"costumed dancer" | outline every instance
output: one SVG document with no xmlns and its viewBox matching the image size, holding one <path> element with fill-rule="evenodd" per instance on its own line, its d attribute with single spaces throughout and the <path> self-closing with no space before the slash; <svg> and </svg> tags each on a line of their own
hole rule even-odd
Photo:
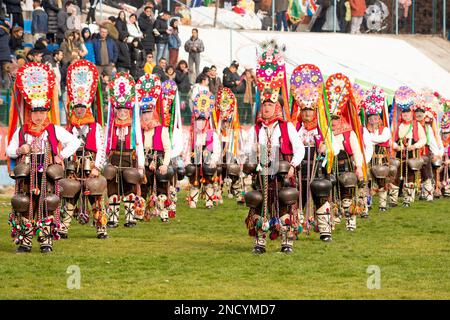
<svg viewBox="0 0 450 320">
<path fill-rule="evenodd" d="M 140 119 L 142 131 L 143 146 L 145 157 L 145 176 L 144 181 L 141 185 L 142 196 L 146 204 L 145 213 L 146 221 L 151 216 L 159 216 L 162 222 L 168 222 L 169 218 L 169 210 L 170 200 L 168 200 L 169 186 L 169 182 L 174 174 L 173 168 L 170 164 L 171 143 L 168 128 L 161 124 L 160 116 L 163 112 L 161 101 L 161 81 L 156 75 L 146 74 L 139 79 L 136 84 L 137 98 L 141 113 Z M 174 211 L 170 216 L 174 218 Z"/>
<path fill-rule="evenodd" d="M 221 140 L 222 153 L 221 160 L 222 164 L 217 168 L 220 173 L 218 173 L 218 178 L 214 185 L 219 203 L 223 203 L 222 196 L 223 190 L 226 188 L 229 198 L 236 197 L 237 204 L 242 204 L 245 202 L 244 197 L 245 192 L 250 190 L 251 186 L 251 176 L 250 181 L 241 170 L 241 165 L 243 162 L 241 155 L 244 155 L 243 145 L 237 108 L 237 101 L 235 96 L 229 88 L 223 88 L 217 94 L 215 114 L 213 114 L 214 118 L 217 123 L 216 128 Z"/>
<path fill-rule="evenodd" d="M 67 159 L 65 167 L 67 177 L 61 180 L 62 191 L 61 195 L 64 201 L 61 229 L 60 232 L 61 238 L 68 238 L 68 233 L 72 217 L 77 216 L 81 223 L 87 223 L 89 219 L 88 202 L 90 203 L 97 232 L 97 238 L 102 239 L 108 238 L 106 227 L 107 219 L 103 196 L 107 183 L 101 172 L 106 162 L 105 143 L 103 128 L 103 119 L 101 99 L 97 96 L 97 122 L 94 116 L 91 107 L 97 92 L 99 75 L 96 66 L 87 60 L 78 60 L 69 66 L 67 72 L 68 113 L 70 116 L 68 120 L 68 130 L 81 140 L 81 145 L 73 156 Z"/>
<path fill-rule="evenodd" d="M 188 202 L 190 208 L 196 208 L 201 189 L 205 196 L 205 204 L 208 209 L 212 208 L 217 200 L 214 191 L 213 183 L 216 178 L 217 165 L 220 159 L 221 151 L 220 140 L 213 126 L 211 114 L 213 111 L 215 100 L 214 96 L 211 92 L 202 89 L 193 99 L 193 110 L 191 123 L 190 144 L 190 152 L 188 162 L 189 163 L 186 167 L 186 174 L 189 178 L 190 185 L 189 189 Z"/>
<path fill-rule="evenodd" d="M 395 93 L 394 97 L 392 123 L 392 146 L 391 150 L 392 154 L 400 163 L 395 180 L 391 184 L 388 192 L 389 196 L 390 206 L 396 206 L 398 202 L 399 192 L 401 182 L 403 189 L 403 207 L 409 207 L 414 200 L 418 180 L 423 162 L 418 153 L 419 150 L 425 146 L 427 141 L 425 131 L 423 127 L 418 121 L 414 119 L 413 110 L 417 96 L 413 90 L 406 86 L 401 86 Z"/>
<path fill-rule="evenodd" d="M 347 231 L 354 231 L 356 228 L 356 216 L 361 215 L 366 209 L 366 193 L 364 189 L 364 182 L 367 178 L 367 170 L 365 159 L 361 123 L 358 117 L 357 106 L 352 93 L 352 89 L 349 79 L 344 75 L 339 73 L 330 76 L 327 80 L 326 85 L 327 105 L 331 118 L 331 128 L 333 136 L 333 150 L 334 158 L 332 171 L 334 175 L 338 177 L 338 182 L 335 187 L 335 200 L 338 208 L 337 213 L 334 219 L 334 224 L 338 224 L 343 215 L 345 218 Z M 336 208 L 333 213 L 336 214 Z"/>
<path fill-rule="evenodd" d="M 433 201 L 434 197 L 435 189 L 433 181 L 436 181 L 438 176 L 436 171 L 440 166 L 442 162 L 443 148 L 442 142 L 438 131 L 437 122 L 437 113 L 439 110 L 439 101 L 430 90 L 425 90 L 418 94 L 414 110 L 415 119 L 424 127 L 426 138 L 426 145 L 419 150 L 419 154 L 424 162 L 420 171 L 420 177 L 421 179 L 419 200 Z M 440 196 L 439 192 L 436 196 Z"/>
<path fill-rule="evenodd" d="M 442 117 L 440 129 L 442 142 L 443 142 L 444 151 L 440 173 L 440 179 L 437 183 L 437 185 L 442 191 L 443 197 L 450 197 L 450 178 L 449 174 L 450 156 L 450 112 L 447 111 Z"/>
<path fill-rule="evenodd" d="M 59 121 L 57 93 L 55 89 L 55 76 L 48 66 L 40 63 L 28 63 L 18 70 L 13 92 L 19 95 L 13 97 L 11 105 L 8 139 L 9 144 L 6 151 L 11 166 L 16 165 L 10 175 L 16 180 L 15 193 L 11 199 L 12 211 L 9 218 L 9 222 L 12 227 L 12 237 L 18 246 L 17 253 L 31 252 L 32 246 L 32 239 L 35 234 L 40 243 L 40 252 L 45 253 L 53 251 L 53 240 L 59 240 L 60 220 L 60 206 L 61 202 L 59 181 L 64 177 L 63 160 L 73 155 L 80 145 L 80 141 L 65 129 L 58 125 Z"/>
<path fill-rule="evenodd" d="M 366 97 L 363 103 L 367 121 L 364 129 L 364 137 L 370 137 L 365 139 L 366 153 L 366 161 L 370 165 L 371 189 L 373 193 L 379 195 L 379 212 L 385 212 L 388 207 L 388 188 L 390 179 L 395 177 L 397 170 L 397 163 L 390 162 L 391 133 L 387 121 L 387 116 L 384 91 L 374 86 L 366 92 Z"/>
<path fill-rule="evenodd" d="M 246 152 L 249 156 L 248 165 L 254 165 L 253 175 L 255 190 L 245 193 L 246 205 L 250 208 L 249 213 L 245 221 L 250 235 L 254 238 L 253 254 L 263 254 L 266 250 L 266 244 L 267 232 L 270 232 L 270 239 L 274 240 L 281 234 L 281 252 L 290 254 L 293 250 L 293 242 L 301 228 L 298 207 L 299 192 L 296 188 L 295 168 L 300 165 L 305 153 L 304 147 L 293 124 L 289 121 L 290 115 L 284 58 L 282 52 L 284 48 L 279 48 L 275 42 L 263 45 L 264 51 L 258 60 L 257 77 L 258 83 L 256 124 L 249 130 Z"/>
<path fill-rule="evenodd" d="M 163 125 L 168 129 L 171 145 L 171 149 L 170 153 L 171 159 L 171 164 L 175 171 L 176 171 L 171 180 L 169 186 L 169 190 L 168 199 L 170 200 L 170 204 L 168 208 L 169 212 L 169 217 L 173 216 L 174 217 L 176 213 L 176 207 L 178 198 L 176 194 L 180 191 L 179 182 L 185 178 L 185 170 L 182 155 L 184 147 L 184 138 L 181 118 L 180 99 L 178 89 L 176 83 L 172 80 L 167 80 L 162 83 L 161 103 L 164 111 L 163 118 Z"/>
<path fill-rule="evenodd" d="M 141 127 L 139 117 L 139 108 L 135 100 L 135 82 L 131 75 L 127 73 L 119 72 L 115 76 L 108 84 L 107 88 L 109 105 L 108 110 L 108 118 L 106 144 L 106 152 L 109 162 L 104 171 L 104 175 L 107 180 L 108 204 L 108 227 L 118 227 L 119 221 L 120 204 L 123 200 L 125 212 L 125 227 L 133 227 L 136 225 L 136 211 L 140 212 L 137 216 L 143 216 L 144 200 L 137 194 L 141 181 L 144 176 L 144 166 L 145 162 L 143 148 Z"/>
<path fill-rule="evenodd" d="M 305 227 L 307 234 L 312 227 L 320 233 L 320 240 L 327 242 L 332 241 L 331 207 L 330 200 L 332 185 L 326 170 L 322 165 L 326 151 L 326 144 L 320 128 L 319 118 L 324 118 L 324 124 L 326 125 L 326 117 L 320 113 L 324 111 L 323 90 L 324 86 L 322 74 L 320 70 L 317 66 L 309 64 L 305 64 L 297 67 L 293 72 L 291 77 L 292 113 L 292 118 L 299 136 L 305 148 L 305 157 L 302 161 L 298 171 L 301 191 L 299 213 L 305 212 L 306 220 L 301 222 Z M 329 143 L 331 143 L 331 134 L 329 134 Z M 303 213 L 301 217 L 303 221 Z"/>
</svg>

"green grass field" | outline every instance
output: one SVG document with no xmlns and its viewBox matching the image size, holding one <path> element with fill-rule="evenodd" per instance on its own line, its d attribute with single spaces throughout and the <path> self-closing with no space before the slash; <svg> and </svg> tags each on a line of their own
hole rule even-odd
<svg viewBox="0 0 450 320">
<path fill-rule="evenodd" d="M 110 239 L 96 240 L 94 227 L 73 224 L 69 240 L 56 241 L 52 254 L 42 255 L 36 243 L 31 254 L 14 254 L 15 246 L 10 239 L 7 221 L 8 205 L 3 205 L 0 210 L 0 299 L 450 299 L 450 199 L 438 200 L 432 204 L 417 202 L 409 209 L 396 208 L 381 214 L 372 209 L 370 219 L 358 220 L 357 232 L 347 233 L 342 222 L 334 233 L 334 242 L 327 244 L 321 242 L 317 233 L 307 237 L 303 235 L 295 242 L 293 255 L 279 254 L 280 240 L 269 241 L 266 254 L 257 257 L 251 254 L 252 240 L 247 234 L 244 222 L 247 212 L 245 207 L 237 206 L 233 200 L 225 200 L 224 205 L 213 209 L 187 209 L 184 197 L 179 203 L 177 218 L 165 225 L 156 219 L 131 229 L 120 227 L 110 231 Z M 367 289 L 367 269 L 371 264 L 381 268 L 381 289 Z M 67 267 L 77 265 L 81 272 L 81 289 L 67 289 Z M 2 202 L 6 204 L 10 201 L 3 197 Z"/>
</svg>

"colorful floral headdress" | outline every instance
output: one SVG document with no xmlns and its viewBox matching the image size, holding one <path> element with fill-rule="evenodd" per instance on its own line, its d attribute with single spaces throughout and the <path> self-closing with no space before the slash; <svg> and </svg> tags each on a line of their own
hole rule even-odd
<svg viewBox="0 0 450 320">
<path fill-rule="evenodd" d="M 441 127 L 441 134 L 445 134 L 450 133 L 450 112 L 445 112 L 442 117 L 441 122 L 440 129 Z"/>
<path fill-rule="evenodd" d="M 402 87 L 398 88 L 394 95 L 395 103 L 396 107 L 400 108 L 403 111 L 413 110 L 415 104 L 417 95 L 412 89 L 407 86 L 400 86 Z"/>
<path fill-rule="evenodd" d="M 288 104 L 288 96 L 286 78 L 286 71 L 283 53 L 286 49 L 285 46 L 279 46 L 274 39 L 267 42 L 263 42 L 261 46 L 263 53 L 258 57 L 256 73 L 257 83 L 259 98 L 255 111 L 258 113 L 259 105 L 267 101 L 270 101 L 274 103 L 278 103 L 279 95 L 281 94 L 285 103 L 284 102 L 285 111 L 284 109 L 285 118 L 289 119 L 290 115 Z"/>
<path fill-rule="evenodd" d="M 348 78 L 344 75 L 340 73 L 330 75 L 326 82 L 326 92 L 330 114 L 335 117 L 340 117 L 347 113 L 348 107 L 348 103 L 350 99 L 352 90 L 350 82 Z"/>
<path fill-rule="evenodd" d="M 323 88 L 323 77 L 321 71 L 317 66 L 310 64 L 303 64 L 294 69 L 290 82 L 291 84 L 291 94 L 294 99 L 293 104 L 293 114 L 298 113 L 297 109 L 311 109 L 315 110 L 317 107 L 317 103 Z"/>
<path fill-rule="evenodd" d="M 365 113 L 368 115 L 378 115 L 382 114 L 385 104 L 385 99 L 384 90 L 375 86 L 374 85 L 371 89 L 367 90 L 367 91 L 365 95 L 364 105 Z"/>
<path fill-rule="evenodd" d="M 358 84 L 357 83 L 353 83 L 352 88 L 353 96 L 355 100 L 356 106 L 358 112 L 359 114 L 363 107 L 364 109 L 365 92 L 363 88 Z"/>
<path fill-rule="evenodd" d="M 175 108 L 173 108 L 173 106 L 175 99 L 177 91 L 177 87 L 176 83 L 172 80 L 167 80 L 162 83 L 162 102 L 164 113 L 164 126 L 169 127 L 173 117 L 174 117 Z"/>
<path fill-rule="evenodd" d="M 193 111 L 195 119 L 203 119 L 207 120 L 210 116 L 213 109 L 214 108 L 215 98 L 213 94 L 207 90 L 201 90 L 195 97 L 193 103 Z"/>
<path fill-rule="evenodd" d="M 112 107 L 118 109 L 120 108 L 133 109 L 135 101 L 135 88 L 136 84 L 133 78 L 129 73 L 119 72 L 115 76 L 108 84 L 107 88 L 109 95 L 109 99 Z"/>
<path fill-rule="evenodd" d="M 216 109 L 219 116 L 220 120 L 230 122 L 233 120 L 234 113 L 237 107 L 237 103 L 236 98 L 233 92 L 228 88 L 222 88 L 218 93 L 216 103 Z"/>
<path fill-rule="evenodd" d="M 55 79 L 55 74 L 46 64 L 32 62 L 26 64 L 18 69 L 16 79 L 15 85 L 26 102 L 28 107 L 33 111 L 49 111 L 51 108 L 51 102 L 54 93 Z"/>
<path fill-rule="evenodd" d="M 89 108 L 93 102 L 97 89 L 99 73 L 95 65 L 87 60 L 79 60 L 69 65 L 67 72 L 67 89 L 69 101 L 71 102 L 72 106 L 82 105 Z"/>
<path fill-rule="evenodd" d="M 158 104 L 161 94 L 162 89 L 161 86 L 161 82 L 160 78 L 156 75 L 152 74 L 146 74 L 140 77 L 136 83 L 137 101 L 139 105 L 142 112 L 152 112 L 154 111 L 159 112 Z"/>
</svg>

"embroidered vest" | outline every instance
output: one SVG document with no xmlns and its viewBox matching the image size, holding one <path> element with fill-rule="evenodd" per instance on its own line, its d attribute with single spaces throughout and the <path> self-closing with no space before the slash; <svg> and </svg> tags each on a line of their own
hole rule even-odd
<svg viewBox="0 0 450 320">
<path fill-rule="evenodd" d="M 152 150 L 158 151 L 159 152 L 163 152 L 164 150 L 162 139 L 162 132 L 163 126 L 161 125 L 154 128 L 154 131 L 152 139 Z M 142 131 L 142 136 L 144 140 L 146 138 L 144 133 L 146 132 Z M 145 145 L 145 140 L 144 142 L 144 147 Z"/>
<path fill-rule="evenodd" d="M 52 123 L 44 130 L 47 131 L 47 138 L 49 142 L 51 147 L 52 155 L 55 156 L 58 154 L 58 144 L 59 144 L 58 140 L 56 136 L 55 127 Z M 19 132 L 19 147 L 25 144 L 23 129 L 21 128 Z"/>
<path fill-rule="evenodd" d="M 289 138 L 288 127 L 287 129 L 288 122 L 286 121 L 279 121 L 279 127 L 281 132 L 280 139 L 280 148 L 281 154 L 286 155 L 293 155 L 293 150 L 292 145 Z M 261 127 L 261 123 L 259 123 L 255 125 L 255 131 L 257 139 L 258 142 L 259 140 L 259 134 Z"/>
</svg>

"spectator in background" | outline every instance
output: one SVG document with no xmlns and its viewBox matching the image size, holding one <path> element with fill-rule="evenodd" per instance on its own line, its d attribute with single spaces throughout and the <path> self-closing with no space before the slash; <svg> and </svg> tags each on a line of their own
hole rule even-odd
<svg viewBox="0 0 450 320">
<path fill-rule="evenodd" d="M 62 95 L 61 84 L 62 79 L 61 74 L 61 63 L 63 59 L 63 53 L 61 49 L 56 49 L 53 53 L 52 58 L 50 62 L 51 67 L 55 74 L 56 84 L 56 86 L 58 91 L 58 95 L 59 97 Z"/>
<path fill-rule="evenodd" d="M 349 0 L 351 8 L 352 19 L 351 20 L 351 34 L 358 34 L 362 32 L 360 32 L 361 24 L 362 24 L 366 9 L 366 5 L 365 0 Z"/>
<path fill-rule="evenodd" d="M 72 62 L 72 61 L 80 58 L 80 53 L 81 47 L 77 47 L 74 40 L 75 40 L 74 32 L 72 31 L 66 31 L 66 36 L 60 47 L 60 48 L 63 52 L 64 57 L 63 59 L 63 63 L 64 67 Z"/>
<path fill-rule="evenodd" d="M 167 60 L 164 58 L 160 58 L 159 63 L 158 65 L 153 68 L 153 72 L 152 73 L 157 75 L 161 80 L 161 82 L 168 80 L 168 78 L 165 72 L 167 65 Z"/>
<path fill-rule="evenodd" d="M 35 44 L 34 47 L 35 50 L 41 53 L 42 53 L 43 59 L 44 61 L 48 61 L 51 60 L 52 56 L 52 52 L 49 51 L 47 47 L 48 47 L 48 42 L 45 36 L 43 37 L 38 39 Z"/>
<path fill-rule="evenodd" d="M 172 19 L 170 23 L 170 27 L 171 29 L 168 42 L 169 54 L 169 65 L 175 66 L 176 65 L 178 61 L 179 49 L 181 45 L 181 40 L 179 37 L 179 32 L 178 28 L 179 20 L 177 19 Z"/>
<path fill-rule="evenodd" d="M 23 44 L 24 42 L 24 31 L 22 27 L 18 26 L 17 26 L 12 29 L 11 38 L 10 36 L 9 46 L 11 50 L 12 54 L 18 50 L 23 50 L 24 48 Z"/>
<path fill-rule="evenodd" d="M 73 30 L 74 38 L 74 44 L 75 46 L 79 51 L 80 58 L 84 58 L 88 53 L 88 52 L 84 43 L 84 41 L 80 31 L 79 30 L 75 30 L 74 32 Z"/>
<path fill-rule="evenodd" d="M 254 105 L 254 99 L 256 92 L 256 76 L 252 69 L 246 69 L 243 74 L 242 79 L 243 95 L 244 93 L 243 102 L 244 107 L 240 115 L 240 120 L 250 122 L 251 120 L 248 116 L 252 114 L 253 103 Z"/>
<path fill-rule="evenodd" d="M 84 43 L 85 49 L 86 47 L 87 52 L 86 56 L 84 58 L 89 61 L 95 64 L 96 63 L 95 59 L 95 55 L 92 37 L 90 29 L 87 27 L 86 27 L 82 29 L 82 36 Z"/>
<path fill-rule="evenodd" d="M 156 61 L 159 61 L 160 58 L 164 58 L 166 60 L 170 59 L 169 58 L 168 42 L 169 36 L 168 25 L 168 21 L 170 17 L 170 12 L 164 11 L 156 20 L 153 26 L 154 31 L 156 34 L 155 40 L 157 53 L 156 57 Z"/>
<path fill-rule="evenodd" d="M 118 51 L 118 57 L 117 61 L 116 66 L 118 72 L 130 72 L 131 66 L 131 62 L 129 46 L 128 47 L 127 41 L 128 37 L 124 36 L 123 38 L 119 38 L 116 42 L 117 47 Z"/>
<path fill-rule="evenodd" d="M 129 35 L 127 27 L 126 15 L 124 11 L 120 11 L 116 20 L 115 21 L 115 26 L 119 34 L 119 38 L 123 38 L 123 36 L 127 36 L 128 37 Z"/>
<path fill-rule="evenodd" d="M 175 69 L 172 65 L 168 65 L 166 68 L 165 72 L 167 77 L 167 80 L 171 80 L 175 81 L 176 75 Z"/>
<path fill-rule="evenodd" d="M 153 60 L 154 55 L 152 54 L 154 53 L 148 53 L 146 56 L 146 61 L 144 67 L 144 72 L 148 74 L 152 74 L 153 72 L 153 70 L 156 65 L 156 64 Z"/>
<path fill-rule="evenodd" d="M 22 9 L 21 4 L 21 0 L 3 0 L 3 2 L 6 6 L 6 11 L 8 16 L 12 16 L 11 25 L 13 27 L 17 25 L 23 28 L 24 28 L 24 23 Z"/>
<path fill-rule="evenodd" d="M 288 25 L 286 15 L 288 8 L 289 4 L 289 0 L 278 0 L 275 2 L 276 22 L 276 29 L 277 31 L 281 31 L 282 23 L 284 31 L 288 31 Z"/>
<path fill-rule="evenodd" d="M 90 4 L 90 5 L 88 13 L 86 20 L 86 24 L 95 23 L 96 21 L 95 14 L 96 8 L 100 1 L 101 0 L 89 0 Z"/>
<path fill-rule="evenodd" d="M 72 1 L 67 1 L 64 6 L 64 8 L 59 11 L 57 17 L 58 33 L 57 31 L 56 37 L 57 43 L 60 44 L 62 43 L 66 36 L 67 28 L 67 22 L 68 16 L 67 9 L 72 5 Z"/>
<path fill-rule="evenodd" d="M 39 51 L 35 49 L 33 49 L 28 52 L 27 57 L 28 62 L 34 62 L 41 63 L 43 59 L 43 54 Z"/>
<path fill-rule="evenodd" d="M 217 75 L 217 69 L 215 65 L 212 65 L 209 69 L 208 75 L 209 79 L 209 86 L 210 92 L 214 94 L 216 96 L 219 90 L 221 90 L 223 87 L 221 79 Z"/>
<path fill-rule="evenodd" d="M 205 66 L 202 71 L 197 77 L 195 81 L 195 83 L 199 83 L 201 81 L 202 75 L 206 75 L 208 76 L 210 68 L 206 66 Z"/>
<path fill-rule="evenodd" d="M 48 22 L 47 39 L 51 40 L 53 43 L 55 40 L 55 35 L 58 31 L 58 13 L 60 9 L 58 5 L 58 1 L 60 4 L 60 1 L 54 0 L 43 0 L 42 2 L 42 6 L 47 14 L 48 16 Z"/>
<path fill-rule="evenodd" d="M 155 50 L 155 39 L 153 31 L 153 26 L 154 22 L 153 17 L 152 7 L 146 6 L 140 15 L 138 20 L 139 26 L 143 34 L 142 45 L 146 53 L 153 53 Z"/>
<path fill-rule="evenodd" d="M 198 29 L 194 28 L 192 31 L 192 35 L 190 39 L 185 43 L 185 51 L 189 53 L 188 57 L 190 74 L 190 80 L 192 84 L 199 73 L 200 63 L 200 53 L 204 51 L 204 45 L 202 40 L 198 38 Z M 195 63 L 195 70 L 193 70 L 193 66 Z"/>
<path fill-rule="evenodd" d="M 230 66 L 230 67 L 225 68 L 223 71 L 223 86 L 228 88 L 235 94 L 239 93 L 238 92 L 238 87 L 240 86 L 241 82 L 239 74 L 237 72 L 239 65 L 236 61 L 233 61 Z"/>
<path fill-rule="evenodd" d="M 133 39 L 137 38 L 141 41 L 143 38 L 143 34 L 139 27 L 137 20 L 137 16 L 135 14 L 131 14 L 133 15 L 130 15 L 127 25 L 128 36 L 127 41 L 127 42 L 131 44 L 131 43 L 133 40 Z"/>
<path fill-rule="evenodd" d="M 32 23 L 31 28 L 34 39 L 36 41 L 42 37 L 46 37 L 46 35 L 48 31 L 48 16 L 44 9 L 41 6 L 40 0 L 33 0 L 33 4 Z"/>
<path fill-rule="evenodd" d="M 81 30 L 81 24 L 80 15 L 77 14 L 77 6 L 73 5 L 70 5 L 67 9 L 68 18 L 67 19 L 67 30 Z"/>
<path fill-rule="evenodd" d="M 177 83 L 178 89 L 181 93 L 188 93 L 191 87 L 191 84 L 189 80 L 189 71 L 187 62 L 184 60 L 180 60 L 177 66 L 176 71 L 176 75 L 175 82 Z"/>
<path fill-rule="evenodd" d="M 153 1 L 145 1 L 142 6 L 138 9 L 137 10 L 135 13 L 139 18 L 144 12 L 145 11 L 147 7 L 149 7 L 151 11 L 151 16 L 153 21 L 154 20 L 153 13 L 154 6 Z"/>
<path fill-rule="evenodd" d="M 132 75 L 134 79 L 138 80 L 139 78 L 145 74 L 144 70 L 146 62 L 145 51 L 141 43 L 138 38 L 135 38 L 132 43 L 130 47 L 131 67 L 131 75 Z M 153 65 L 151 68 L 153 69 Z"/>
<path fill-rule="evenodd" d="M 9 81 L 9 77 L 5 71 L 5 66 L 11 63 L 11 53 L 9 45 L 10 39 L 10 25 L 2 18 L 0 18 L 0 87 L 4 88 L 9 87 L 10 83 Z"/>
<path fill-rule="evenodd" d="M 96 63 L 97 69 L 101 75 L 104 71 L 110 78 L 118 58 L 118 50 L 114 40 L 108 36 L 108 29 L 104 26 L 100 27 L 99 38 L 93 41 Z"/>
</svg>

